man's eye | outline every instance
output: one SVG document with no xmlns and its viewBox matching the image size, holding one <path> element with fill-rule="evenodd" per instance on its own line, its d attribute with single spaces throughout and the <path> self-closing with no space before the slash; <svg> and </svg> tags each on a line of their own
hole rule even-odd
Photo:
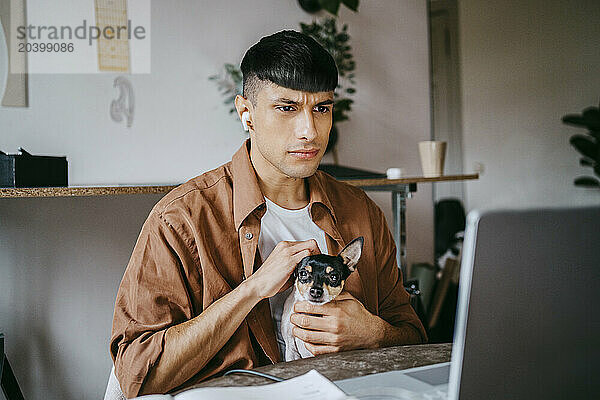
<svg viewBox="0 0 600 400">
<path fill-rule="evenodd" d="M 323 106 L 318 106 L 317 109 L 317 111 L 324 114 L 329 112 L 331 108 Z"/>
<path fill-rule="evenodd" d="M 293 106 L 281 106 L 276 108 L 280 109 L 280 110 L 285 112 L 289 112 L 293 111 Z"/>
</svg>

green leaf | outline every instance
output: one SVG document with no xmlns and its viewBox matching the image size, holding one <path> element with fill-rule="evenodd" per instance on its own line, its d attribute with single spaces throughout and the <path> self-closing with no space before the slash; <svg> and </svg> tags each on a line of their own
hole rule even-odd
<svg viewBox="0 0 600 400">
<path fill-rule="evenodd" d="M 333 15 L 337 16 L 341 2 L 341 0 L 318 0 L 321 5 L 323 9 L 324 9 Z"/>
<path fill-rule="evenodd" d="M 600 131 L 600 109 L 597 107 L 589 107 L 583 110 L 582 114 L 571 114 L 565 115 L 562 119 L 563 123 L 580 127 L 586 127 L 593 131 Z"/>
<path fill-rule="evenodd" d="M 334 110 L 335 109 L 342 111 L 350 110 L 351 109 L 351 105 L 353 102 L 353 100 L 344 98 L 345 99 L 341 99 L 335 102 L 334 106 Z"/>
<path fill-rule="evenodd" d="M 577 186 L 589 187 L 591 188 L 596 187 L 600 187 L 600 183 L 597 179 L 590 177 L 579 177 L 574 180 L 574 184 Z"/>
<path fill-rule="evenodd" d="M 569 114 L 562 117 L 562 122 L 566 124 L 578 126 L 585 126 L 581 117 L 579 114 Z"/>
<path fill-rule="evenodd" d="M 580 153 L 586 157 L 600 162 L 600 156 L 598 144 L 593 140 L 586 136 L 580 135 L 573 135 L 570 139 L 571 145 L 577 149 Z"/>
<path fill-rule="evenodd" d="M 333 113 L 333 122 L 335 123 L 342 122 L 349 119 L 345 113 L 340 111 Z"/>
<path fill-rule="evenodd" d="M 358 11 L 359 1 L 360 0 L 342 0 L 342 3 L 355 12 L 357 12 Z"/>
<path fill-rule="evenodd" d="M 583 157 L 583 158 L 580 159 L 580 165 L 583 166 L 588 166 L 593 167 L 594 165 L 594 161 L 588 158 Z"/>
<path fill-rule="evenodd" d="M 596 107 L 590 107 L 583 110 L 582 117 L 587 127 L 590 129 L 600 130 L 600 109 Z"/>
<path fill-rule="evenodd" d="M 349 40 L 349 35 L 346 33 L 339 33 L 335 36 L 335 40 L 339 41 L 340 42 L 345 42 Z"/>
</svg>

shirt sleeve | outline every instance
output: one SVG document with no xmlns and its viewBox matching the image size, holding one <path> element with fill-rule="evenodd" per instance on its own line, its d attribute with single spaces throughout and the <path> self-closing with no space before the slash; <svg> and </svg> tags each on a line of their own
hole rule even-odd
<svg viewBox="0 0 600 400">
<path fill-rule="evenodd" d="M 125 396 L 129 398 L 137 396 L 144 381 L 149 372 L 159 359 L 164 349 L 164 336 L 168 328 L 191 318 L 193 312 L 187 285 L 185 271 L 199 263 L 191 251 L 188 242 L 154 210 L 144 223 L 121 282 L 116 298 L 110 346 L 110 351 L 115 367 L 115 372 Z M 165 392 L 173 388 L 164 388 Z"/>
<path fill-rule="evenodd" d="M 378 306 L 379 316 L 393 326 L 408 326 L 416 331 L 420 337 L 422 342 L 427 342 L 426 332 L 422 323 L 410 304 L 410 296 L 403 285 L 402 273 L 396 263 L 396 245 L 388 226 L 384 214 L 372 200 L 368 199 L 373 231 L 375 254 L 378 270 L 378 296 L 379 302 Z"/>
</svg>

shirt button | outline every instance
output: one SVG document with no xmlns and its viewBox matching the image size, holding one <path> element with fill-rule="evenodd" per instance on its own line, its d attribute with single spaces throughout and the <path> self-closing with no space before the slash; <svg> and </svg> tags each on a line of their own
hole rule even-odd
<svg viewBox="0 0 600 400">
<path fill-rule="evenodd" d="M 248 240 L 251 240 L 253 238 L 253 234 L 249 232 L 245 234 L 245 238 Z"/>
</svg>

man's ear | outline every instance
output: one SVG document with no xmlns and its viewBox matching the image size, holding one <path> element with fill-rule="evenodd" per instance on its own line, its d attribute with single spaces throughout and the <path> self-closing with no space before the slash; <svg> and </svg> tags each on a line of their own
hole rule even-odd
<svg viewBox="0 0 600 400">
<path fill-rule="evenodd" d="M 361 237 L 356 238 L 346 245 L 342 251 L 337 255 L 342 258 L 344 264 L 348 267 L 351 272 L 354 271 L 355 267 L 359 260 L 361 256 L 364 239 L 361 235 Z"/>
<path fill-rule="evenodd" d="M 253 128 L 252 117 L 253 111 L 253 106 L 251 102 L 243 96 L 238 94 L 234 100 L 234 104 L 239 117 L 241 121 L 243 126 L 248 125 L 248 128 L 251 129 Z M 248 112 L 248 118 L 244 122 L 243 116 L 244 112 Z"/>
</svg>

